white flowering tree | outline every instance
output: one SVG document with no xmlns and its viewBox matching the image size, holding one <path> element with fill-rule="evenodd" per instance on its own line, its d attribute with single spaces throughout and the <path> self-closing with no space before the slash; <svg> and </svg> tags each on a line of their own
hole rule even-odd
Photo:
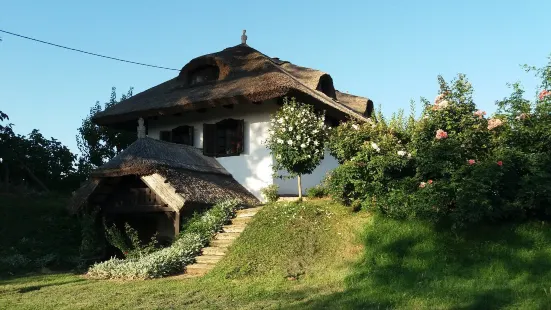
<svg viewBox="0 0 551 310">
<path fill-rule="evenodd" d="M 271 121 L 271 127 L 269 131 L 269 137 L 266 144 L 275 160 L 273 167 L 274 174 L 279 177 L 283 178 L 285 176 L 277 175 L 278 172 L 283 170 L 288 172 L 288 178 L 297 177 L 299 198 L 302 198 L 301 175 L 310 174 L 319 164 L 323 158 L 325 146 L 328 139 L 328 132 L 329 128 L 324 124 L 325 117 L 324 113 L 316 113 L 313 107 L 309 105 L 296 102 L 293 97 L 290 101 L 285 97 L 283 107 L 276 112 Z"/>
</svg>

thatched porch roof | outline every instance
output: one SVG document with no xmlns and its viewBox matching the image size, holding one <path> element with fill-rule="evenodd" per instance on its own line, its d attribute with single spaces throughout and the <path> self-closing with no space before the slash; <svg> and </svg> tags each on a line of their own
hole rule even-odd
<svg viewBox="0 0 551 310">
<path fill-rule="evenodd" d="M 213 204 L 221 200 L 230 199 L 238 199 L 249 205 L 254 205 L 259 203 L 258 199 L 248 191 L 240 184 L 213 158 L 205 156 L 197 149 L 190 146 L 166 142 L 150 138 L 140 138 L 106 164 L 92 172 L 90 180 L 74 193 L 69 208 L 72 212 L 76 212 L 87 200 L 102 183 L 110 182 L 114 179 L 129 175 L 135 175 L 140 177 L 144 183 L 159 195 L 166 198 L 169 205 L 174 201 L 174 209 L 180 208 L 180 200 L 184 204 L 189 203 Z M 152 187 L 152 182 L 156 183 Z"/>
<path fill-rule="evenodd" d="M 295 65 L 275 58 L 271 58 L 244 44 L 241 44 L 216 53 L 205 55 L 194 59 L 185 66 L 177 77 L 135 95 L 97 114 L 92 120 L 96 123 L 102 125 L 115 125 L 130 121 L 134 122 L 139 117 L 150 117 L 180 113 L 219 105 L 256 102 L 287 96 L 295 96 L 320 107 L 335 115 L 366 120 L 367 97 L 364 105 L 354 103 L 350 104 L 348 100 L 338 100 L 330 75 L 320 71 Z M 194 84 L 190 82 L 190 73 L 206 66 L 210 66 L 216 69 L 217 76 L 215 80 Z"/>
</svg>

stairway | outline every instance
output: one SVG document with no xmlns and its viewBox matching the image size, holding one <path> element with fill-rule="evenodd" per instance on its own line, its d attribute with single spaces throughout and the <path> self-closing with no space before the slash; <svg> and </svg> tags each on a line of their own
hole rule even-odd
<svg viewBox="0 0 551 310">
<path fill-rule="evenodd" d="M 187 266 L 184 276 L 187 277 L 198 277 L 205 274 L 215 267 L 216 263 L 222 259 L 226 255 L 228 248 L 239 236 L 244 230 L 247 225 L 252 219 L 256 213 L 262 209 L 262 207 L 257 207 L 253 208 L 243 209 L 236 212 L 236 216 L 231 220 L 231 224 L 222 227 L 222 231 L 216 234 L 210 243 L 209 246 L 202 249 L 202 254 L 196 257 L 196 263 Z"/>
</svg>

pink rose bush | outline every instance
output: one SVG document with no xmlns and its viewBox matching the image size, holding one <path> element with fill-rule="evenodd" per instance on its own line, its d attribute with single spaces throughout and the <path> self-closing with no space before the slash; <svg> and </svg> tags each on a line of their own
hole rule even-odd
<svg viewBox="0 0 551 310">
<path fill-rule="evenodd" d="M 488 127 L 487 125 L 488 130 L 492 130 L 502 125 L 503 125 L 503 121 L 499 119 L 495 118 L 488 120 Z"/>
<path fill-rule="evenodd" d="M 538 71 L 543 82 L 535 104 L 525 99 L 521 88 L 514 83 L 512 96 L 497 102 L 497 110 L 491 115 L 477 107 L 472 97 L 473 87 L 462 74 L 449 83 L 439 76 L 440 91 L 433 102 L 423 99 L 424 109 L 420 116 L 384 118 L 378 110 L 374 127 L 361 125 L 358 130 L 342 125 L 334 131 L 339 135 L 330 139 L 330 150 L 342 165 L 331 173 L 333 196 L 339 197 L 341 201 L 396 218 L 418 217 L 437 222 L 451 223 L 452 228 L 457 229 L 485 221 L 499 221 L 524 218 L 530 216 L 551 216 L 551 139 L 551 92 L 546 90 L 551 87 L 551 71 Z"/>
<path fill-rule="evenodd" d="M 481 119 L 485 116 L 483 115 L 486 115 L 486 112 L 482 110 L 478 110 L 473 113 L 473 114 L 479 118 Z"/>
<path fill-rule="evenodd" d="M 436 132 L 436 139 L 438 139 L 438 140 L 447 138 L 448 136 L 447 132 L 443 131 L 445 130 L 439 129 Z"/>
<path fill-rule="evenodd" d="M 543 101 L 546 97 L 551 96 L 551 91 L 547 90 L 542 90 L 539 95 L 538 97 L 540 101 Z"/>
</svg>

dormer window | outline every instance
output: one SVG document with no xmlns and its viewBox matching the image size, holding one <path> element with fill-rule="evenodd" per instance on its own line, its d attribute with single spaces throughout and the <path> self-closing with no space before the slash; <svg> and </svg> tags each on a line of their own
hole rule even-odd
<svg viewBox="0 0 551 310">
<path fill-rule="evenodd" d="M 219 68 L 216 66 L 209 65 L 207 66 L 203 66 L 191 71 L 189 74 L 188 79 L 190 85 L 200 84 L 205 82 L 217 80 L 219 76 Z"/>
<path fill-rule="evenodd" d="M 336 92 L 333 85 L 333 81 L 331 77 L 327 74 L 321 76 L 318 83 L 317 88 L 317 90 L 334 99 L 336 99 Z"/>
</svg>

